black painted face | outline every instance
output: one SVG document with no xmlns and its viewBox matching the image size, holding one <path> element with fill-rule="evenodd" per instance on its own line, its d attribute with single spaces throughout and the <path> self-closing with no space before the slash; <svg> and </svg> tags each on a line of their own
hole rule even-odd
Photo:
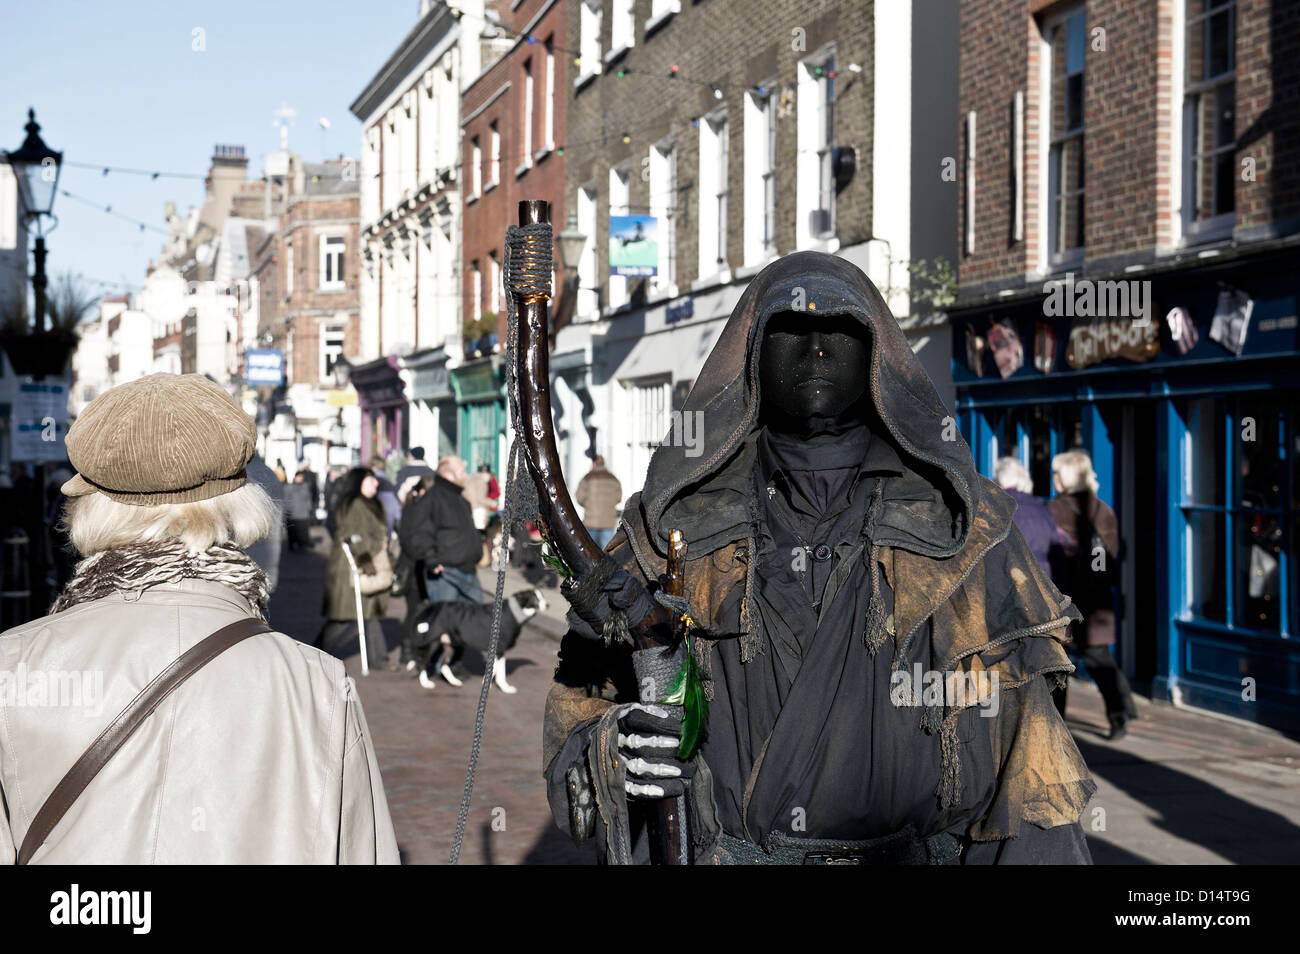
<svg viewBox="0 0 1300 954">
<path fill-rule="evenodd" d="M 802 436 L 811 436 L 865 420 L 871 334 L 861 323 L 847 315 L 818 316 L 809 313 L 788 311 L 772 315 L 766 325 L 760 351 L 760 406 L 763 423 L 773 429 Z"/>
</svg>

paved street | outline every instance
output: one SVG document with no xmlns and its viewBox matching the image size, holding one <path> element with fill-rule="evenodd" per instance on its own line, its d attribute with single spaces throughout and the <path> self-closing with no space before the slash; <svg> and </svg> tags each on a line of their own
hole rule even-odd
<svg viewBox="0 0 1300 954">
<path fill-rule="evenodd" d="M 1140 717 L 1120 743 L 1108 743 L 1100 696 L 1092 686 L 1075 681 L 1070 690 L 1070 725 L 1099 786 L 1084 821 L 1097 864 L 1294 863 L 1300 856 L 1300 743 L 1270 730 L 1138 698 Z M 548 590 L 548 617 L 530 622 L 509 659 L 509 679 L 520 691 L 512 697 L 492 691 L 462 861 L 475 864 L 591 863 L 593 854 L 577 850 L 551 823 L 540 767 L 541 721 L 565 605 L 558 592 Z M 362 679 L 358 655 L 346 661 L 358 684 L 374 739 L 404 862 L 410 864 L 446 863 L 449 856 L 471 743 L 479 679 L 458 690 L 441 683 L 432 691 L 422 689 L 409 673 L 374 672 Z M 316 527 L 314 551 L 282 554 L 279 589 L 271 604 L 271 623 L 297 637 L 311 639 L 322 624 L 319 612 L 327 547 L 324 530 Z M 390 646 L 396 647 L 403 603 L 394 599 L 385 624 Z M 529 585 L 513 568 L 508 575 L 507 594 Z M 485 591 L 492 593 L 495 578 L 480 570 Z M 469 659 L 474 672 L 482 674 L 477 659 Z"/>
</svg>

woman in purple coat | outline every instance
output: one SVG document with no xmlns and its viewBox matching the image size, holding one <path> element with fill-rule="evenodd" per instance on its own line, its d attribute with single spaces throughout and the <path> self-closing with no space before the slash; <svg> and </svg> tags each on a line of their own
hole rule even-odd
<svg viewBox="0 0 1300 954">
<path fill-rule="evenodd" d="M 1016 457 L 1003 457 L 998 460 L 995 466 L 994 478 L 998 485 L 1017 502 L 1017 510 L 1012 520 L 1025 538 L 1031 551 L 1041 566 L 1050 573 L 1049 553 L 1053 544 L 1061 545 L 1064 541 L 1064 536 L 1051 512 L 1044 501 L 1033 494 L 1032 480 L 1026 467 Z"/>
</svg>

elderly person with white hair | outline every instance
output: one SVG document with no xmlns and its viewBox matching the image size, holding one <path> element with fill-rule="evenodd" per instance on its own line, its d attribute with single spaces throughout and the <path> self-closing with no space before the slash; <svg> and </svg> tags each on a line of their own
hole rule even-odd
<svg viewBox="0 0 1300 954">
<path fill-rule="evenodd" d="M 339 661 L 265 625 L 268 581 L 244 549 L 278 529 L 278 512 L 263 490 L 245 477 L 257 434 L 252 421 L 223 389 L 200 375 L 155 374 L 113 389 L 88 405 L 67 436 L 68 453 L 78 473 L 65 484 L 67 529 L 82 558 L 73 579 L 47 616 L 0 634 L 0 672 L 23 683 L 57 674 L 76 691 L 64 698 L 0 695 L 0 783 L 5 801 L 0 823 L 0 861 L 62 864 L 283 863 L 398 863 L 397 847 L 372 743 L 355 687 Z"/>
<path fill-rule="evenodd" d="M 1065 542 L 1053 555 L 1053 580 L 1061 590 L 1071 596 L 1084 618 L 1071 624 L 1072 637 L 1088 671 L 1104 697 L 1110 727 L 1110 739 L 1120 739 L 1126 732 L 1127 722 L 1137 715 L 1127 678 L 1117 665 L 1110 649 L 1115 640 L 1114 588 L 1117 583 L 1121 546 L 1114 510 L 1097 496 L 1099 484 L 1089 456 L 1079 449 L 1056 455 L 1051 463 L 1056 496 L 1046 505 L 1065 536 Z M 1065 716 L 1066 691 L 1063 687 L 1054 693 L 1058 711 Z"/>
<path fill-rule="evenodd" d="M 999 459 L 995 464 L 994 477 L 997 484 L 1017 502 L 1017 510 L 1012 520 L 1025 538 L 1032 553 L 1044 570 L 1050 572 L 1049 551 L 1054 544 L 1060 545 L 1064 542 L 1064 538 L 1046 504 L 1033 493 L 1033 483 L 1027 468 L 1019 459 L 1008 456 Z"/>
</svg>

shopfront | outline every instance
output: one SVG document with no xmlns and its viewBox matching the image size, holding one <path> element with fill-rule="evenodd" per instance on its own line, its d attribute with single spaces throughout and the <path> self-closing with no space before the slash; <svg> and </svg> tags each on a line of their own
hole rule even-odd
<svg viewBox="0 0 1300 954">
<path fill-rule="evenodd" d="M 459 412 L 458 454 L 465 460 L 468 468 L 473 471 L 486 462 L 503 483 L 504 443 L 507 421 L 504 381 L 504 358 L 499 354 L 468 362 L 452 370 L 450 376 Z"/>
<path fill-rule="evenodd" d="M 1160 698 L 1291 729 L 1300 728 L 1300 661 L 1296 542 L 1300 537 L 1300 343 L 1296 305 L 1300 290 L 1295 249 L 1283 249 L 1215 262 L 1176 265 L 1132 275 L 1132 301 L 1147 302 L 1146 317 L 1097 308 L 1124 290 L 1072 283 L 1066 296 L 1060 287 L 951 312 L 958 421 L 981 473 L 991 476 L 998 456 L 1016 456 L 1029 467 L 1038 496 L 1052 496 L 1050 459 L 1061 451 L 1080 447 L 1091 454 L 1100 484 L 1099 496 L 1115 507 L 1125 545 L 1116 654 L 1130 678 Z M 1061 309 L 1062 299 L 1085 305 L 1089 307 Z"/>
<path fill-rule="evenodd" d="M 408 429 L 409 445 L 424 447 L 426 457 L 431 463 L 444 456 L 457 453 L 458 411 L 452 386 L 447 351 L 442 347 L 412 353 L 403 358 L 402 365 L 409 375 L 411 400 L 409 411 L 410 421 Z"/>
<path fill-rule="evenodd" d="M 356 390 L 361 418 L 361 442 L 360 453 L 362 464 L 367 465 L 372 457 L 376 455 L 387 459 L 392 452 L 404 450 L 407 445 L 407 432 L 408 420 L 405 387 L 398 370 L 398 359 L 391 356 L 353 367 L 349 380 Z"/>
</svg>

